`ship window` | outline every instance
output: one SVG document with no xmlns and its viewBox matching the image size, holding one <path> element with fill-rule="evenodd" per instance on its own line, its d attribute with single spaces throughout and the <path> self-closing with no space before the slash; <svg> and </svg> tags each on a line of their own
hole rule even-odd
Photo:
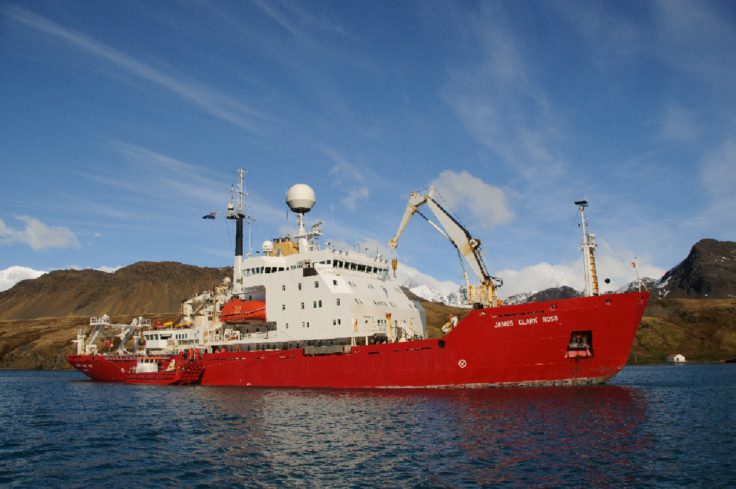
<svg viewBox="0 0 736 489">
<path fill-rule="evenodd" d="M 282 310 L 285 310 L 286 307 L 285 304 L 282 304 Z"/>
<path fill-rule="evenodd" d="M 307 328 L 309 328 L 310 324 L 308 321 L 306 324 Z"/>
<path fill-rule="evenodd" d="M 304 309 L 305 307 L 304 302 L 302 302 L 301 305 L 301 309 Z"/>
<path fill-rule="evenodd" d="M 318 307 L 322 308 L 320 307 L 322 307 L 322 302 L 320 299 L 318 302 Z"/>
<path fill-rule="evenodd" d="M 285 291 L 286 290 L 286 286 L 284 285 L 282 285 L 282 291 Z"/>
<path fill-rule="evenodd" d="M 335 279 L 333 279 L 333 285 L 337 285 L 337 280 Z"/>
<path fill-rule="evenodd" d="M 317 306 L 317 301 L 313 301 L 313 308 L 316 308 Z"/>
<path fill-rule="evenodd" d="M 333 319 L 333 326 L 336 326 L 336 321 L 337 320 Z"/>
<path fill-rule="evenodd" d="M 302 290 L 302 285 L 299 281 L 298 286 L 298 290 Z"/>
<path fill-rule="evenodd" d="M 319 287 L 319 281 L 315 281 L 314 283 L 314 287 L 317 288 Z"/>
<path fill-rule="evenodd" d="M 336 305 L 339 306 L 340 304 L 340 298 L 337 298 L 336 301 Z"/>
<path fill-rule="evenodd" d="M 341 323 L 341 319 L 338 318 L 337 321 L 338 325 L 342 324 Z"/>
<path fill-rule="evenodd" d="M 364 272 L 366 267 L 364 266 L 366 265 L 358 265 L 357 270 L 363 272 Z"/>
<path fill-rule="evenodd" d="M 287 330 L 289 326 L 288 323 L 285 323 L 285 327 Z"/>
</svg>

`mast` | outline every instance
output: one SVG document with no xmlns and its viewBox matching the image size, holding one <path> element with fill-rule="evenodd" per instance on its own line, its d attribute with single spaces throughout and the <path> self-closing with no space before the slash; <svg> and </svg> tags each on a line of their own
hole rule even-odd
<svg viewBox="0 0 736 489">
<path fill-rule="evenodd" d="M 246 172 L 242 167 L 239 171 L 239 183 L 237 188 L 231 188 L 231 198 L 228 205 L 227 219 L 231 219 L 236 221 L 236 230 L 235 251 L 233 277 L 233 292 L 237 294 L 243 290 L 242 270 L 243 248 L 243 222 L 246 218 L 244 206 L 244 196 L 246 196 L 244 184 L 244 177 Z M 237 205 L 236 202 L 236 194 L 237 196 Z"/>
<path fill-rule="evenodd" d="M 588 233 L 587 225 L 587 221 L 584 215 L 584 211 L 588 204 L 587 200 L 575 201 L 575 204 L 579 208 L 581 219 L 582 238 L 581 249 L 583 252 L 583 258 L 585 273 L 585 292 L 586 296 L 598 295 L 599 293 L 594 251 L 597 246 L 595 242 L 595 235 Z"/>
<path fill-rule="evenodd" d="M 642 281 L 640 277 L 638 263 L 638 257 L 634 257 L 633 261 L 631 263 L 632 267 L 635 269 L 638 288 L 638 291 L 641 292 L 643 287 L 642 286 Z"/>
</svg>

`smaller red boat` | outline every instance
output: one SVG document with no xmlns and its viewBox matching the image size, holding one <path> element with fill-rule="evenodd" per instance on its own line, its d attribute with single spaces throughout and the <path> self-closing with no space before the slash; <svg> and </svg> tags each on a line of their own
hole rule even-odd
<svg viewBox="0 0 736 489">
<path fill-rule="evenodd" d="M 266 321 L 266 303 L 262 301 L 252 300 L 244 300 L 237 298 L 233 298 L 222 306 L 220 318 L 222 322 L 230 324 L 244 323 L 250 321 Z"/>
<path fill-rule="evenodd" d="M 90 376 L 93 380 L 121 382 L 135 384 L 182 385 L 195 384 L 199 382 L 204 369 L 200 352 L 195 349 L 172 356 L 167 355 L 161 356 L 157 355 L 139 356 L 134 355 L 112 357 L 98 354 L 88 355 L 71 355 L 68 359 L 71 365 Z"/>
</svg>

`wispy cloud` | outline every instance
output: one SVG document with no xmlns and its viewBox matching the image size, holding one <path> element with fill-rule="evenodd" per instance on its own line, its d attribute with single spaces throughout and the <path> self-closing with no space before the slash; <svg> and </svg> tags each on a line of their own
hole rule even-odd
<svg viewBox="0 0 736 489">
<path fill-rule="evenodd" d="M 508 204 L 507 198 L 503 189 L 489 184 L 466 171 L 456 172 L 449 170 L 444 170 L 432 183 L 452 210 L 459 211 L 465 211 L 481 226 L 487 229 L 510 222 L 513 217 L 513 213 Z"/>
<path fill-rule="evenodd" d="M 736 44 L 736 28 L 733 23 L 733 6 L 727 2 L 703 2 L 687 0 L 659 0 L 654 3 L 656 16 L 658 21 L 658 42 L 654 46 L 655 54 L 672 67 L 696 80 L 732 91 L 736 83 L 736 65 L 733 61 L 733 53 L 730 62 L 722 57 L 723 53 L 732 53 Z"/>
<path fill-rule="evenodd" d="M 185 162 L 152 150 L 131 144 L 118 141 L 110 141 L 111 148 L 124 160 L 124 165 L 113 165 L 104 170 L 93 168 L 79 173 L 80 177 L 90 179 L 111 189 L 121 191 L 116 197 L 134 201 L 144 195 L 147 202 L 167 202 L 171 205 L 197 207 L 218 205 L 223 203 L 228 178 L 201 166 Z"/>
<path fill-rule="evenodd" d="M 477 141 L 499 157 L 500 161 L 517 174 L 530 181 L 539 181 L 539 175 L 544 174 L 546 179 L 555 178 L 563 173 L 566 166 L 562 157 L 558 153 L 560 120 L 559 113 L 553 118 L 546 93 L 534 84 L 513 31 L 508 25 L 505 14 L 500 6 L 493 7 L 485 3 L 476 17 L 467 14 L 466 24 L 473 39 L 472 44 L 481 48 L 477 59 L 460 65 L 452 73 L 443 91 L 443 99 L 455 113 L 468 131 Z"/>
<path fill-rule="evenodd" d="M 72 230 L 66 227 L 58 226 L 50 226 L 33 217 L 23 215 L 14 217 L 18 220 L 26 225 L 21 229 L 17 229 L 7 226 L 4 221 L 0 218 L 0 244 L 10 245 L 11 244 L 24 244 L 30 246 L 33 250 L 37 251 L 54 248 L 80 248 L 79 240 Z"/>
<path fill-rule="evenodd" d="M 656 136 L 657 140 L 663 141 L 685 143 L 691 143 L 697 141 L 701 134 L 701 128 L 692 112 L 677 104 L 668 104 L 665 108 L 663 112 L 659 130 Z"/>
<path fill-rule="evenodd" d="M 364 187 L 353 189 L 340 201 L 350 210 L 355 210 L 357 205 L 358 201 L 368 198 L 370 194 L 368 188 Z"/>
<path fill-rule="evenodd" d="M 711 232 L 721 230 L 718 234 L 728 232 L 736 227 L 736 195 L 733 191 L 736 187 L 736 135 L 732 135 L 722 141 L 720 145 L 705 154 L 701 163 L 701 178 L 702 186 L 708 197 L 709 203 L 699 217 L 700 224 L 706 226 Z"/>
<path fill-rule="evenodd" d="M 164 72 L 139 61 L 132 57 L 94 38 L 60 25 L 44 17 L 19 7 L 10 6 L 5 8 L 6 14 L 18 23 L 75 47 L 83 52 L 113 65 L 127 73 L 147 81 L 176 94 L 208 114 L 247 130 L 255 134 L 262 134 L 261 124 L 277 122 L 272 116 L 244 104 L 240 101 L 225 95 L 218 91 Z"/>
</svg>

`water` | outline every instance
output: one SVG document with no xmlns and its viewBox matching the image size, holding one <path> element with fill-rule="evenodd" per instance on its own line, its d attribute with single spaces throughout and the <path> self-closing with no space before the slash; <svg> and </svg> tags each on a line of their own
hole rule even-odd
<svg viewBox="0 0 736 489">
<path fill-rule="evenodd" d="M 142 386 L 92 383 L 76 372 L 0 371 L 0 487 L 102 487 L 313 486 L 452 487 L 472 486 L 549 487 L 736 487 L 736 365 L 687 366 L 626 367 L 608 386 L 474 390 L 399 390 L 395 391 L 258 389 Z"/>
</svg>

